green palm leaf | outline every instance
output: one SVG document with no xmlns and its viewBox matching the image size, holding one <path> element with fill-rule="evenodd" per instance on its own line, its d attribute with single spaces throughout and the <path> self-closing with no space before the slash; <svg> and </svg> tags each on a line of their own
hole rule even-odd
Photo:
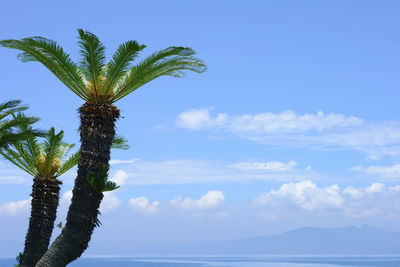
<svg viewBox="0 0 400 267">
<path fill-rule="evenodd" d="M 130 64 L 137 56 L 140 51 L 145 48 L 145 45 L 140 45 L 135 41 L 130 40 L 124 43 L 119 46 L 117 50 L 114 54 L 112 60 L 107 64 L 105 72 L 106 81 L 103 87 L 103 95 L 107 95 L 113 88 L 122 76 L 124 76 L 129 69 Z"/>
<path fill-rule="evenodd" d="M 1 120 L 8 116 L 12 114 L 19 113 L 29 108 L 26 106 L 21 106 L 21 101 L 19 100 L 12 100 L 0 104 L 0 120 Z"/>
<path fill-rule="evenodd" d="M 77 165 L 80 157 L 80 151 L 73 153 L 69 158 L 69 159 L 64 162 L 61 166 L 57 173 L 55 175 L 56 177 L 60 176 L 72 168 Z"/>
<path fill-rule="evenodd" d="M 99 89 L 100 84 L 100 77 L 102 73 L 102 70 L 105 64 L 105 48 L 104 46 L 95 35 L 87 31 L 78 28 L 79 37 L 80 41 L 78 43 L 81 49 L 80 52 L 82 59 L 80 63 L 80 68 L 86 79 L 88 81 L 92 82 L 95 90 Z"/>
<path fill-rule="evenodd" d="M 118 135 L 114 137 L 111 147 L 113 149 L 117 149 L 126 150 L 130 148 L 131 147 L 127 144 L 128 140 L 127 140 L 122 136 Z"/>
<path fill-rule="evenodd" d="M 46 155 L 45 166 L 45 170 L 46 174 L 49 172 L 51 163 L 53 162 L 53 158 L 54 160 L 60 152 L 60 146 L 61 146 L 64 133 L 61 131 L 57 134 L 55 134 L 55 130 L 53 126 L 49 131 L 49 133 L 48 138 L 46 138 L 43 144 L 44 144 L 44 154 Z"/>
<path fill-rule="evenodd" d="M 119 100 L 145 84 L 161 76 L 166 75 L 177 77 L 183 77 L 183 73 L 182 70 L 189 70 L 200 73 L 204 72 L 206 68 L 205 64 L 200 60 L 194 57 L 195 51 L 187 47 L 169 47 L 169 48 L 159 51 L 146 58 L 138 64 L 130 69 L 129 73 L 127 73 L 115 91 L 115 96 L 111 98 L 111 102 L 115 102 Z"/>
<path fill-rule="evenodd" d="M 85 85 L 77 66 L 56 42 L 42 37 L 34 37 L 30 38 L 25 38 L 21 40 L 14 40 L 12 39 L 0 41 L 0 45 L 7 48 L 17 49 L 24 52 L 17 57 L 23 62 L 34 61 L 42 63 L 47 68 L 62 82 L 71 90 L 80 97 L 85 100 L 87 100 L 85 89 Z"/>
<path fill-rule="evenodd" d="M 4 158 L 8 160 L 15 165 L 30 175 L 34 177 L 37 175 L 36 168 L 32 168 L 32 166 L 28 164 L 25 157 L 23 157 L 15 151 L 8 148 L 3 151 L 0 151 L 0 153 Z"/>
</svg>

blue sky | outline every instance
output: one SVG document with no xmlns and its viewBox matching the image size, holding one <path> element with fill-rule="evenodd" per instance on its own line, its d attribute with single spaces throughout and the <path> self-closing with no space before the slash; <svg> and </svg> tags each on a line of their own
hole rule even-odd
<svg viewBox="0 0 400 267">
<path fill-rule="evenodd" d="M 96 230 L 93 243 L 105 245 L 108 238 L 128 243 L 134 241 L 139 245 L 149 243 L 178 243 L 192 241 L 229 239 L 272 234 L 303 226 L 330 227 L 367 224 L 399 232 L 400 190 L 400 121 L 398 114 L 400 60 L 399 3 L 395 1 L 191 1 L 116 1 L 100 3 L 71 1 L 61 4 L 43 0 L 41 4 L 9 2 L 1 3 L 2 25 L 0 39 L 41 36 L 56 40 L 78 62 L 77 28 L 84 28 L 96 34 L 104 42 L 109 58 L 121 42 L 132 39 L 147 45 L 143 56 L 172 45 L 191 46 L 209 67 L 205 74 L 188 73 L 183 79 L 163 77 L 146 85 L 117 103 L 123 117 L 117 122 L 117 132 L 129 139 L 130 151 L 112 151 L 112 178 L 123 186 L 117 191 L 107 194 L 103 204 L 102 227 Z M 43 118 L 37 125 L 44 129 L 54 126 L 65 131 L 66 141 L 78 144 L 78 116 L 76 110 L 83 102 L 70 91 L 39 63 L 20 63 L 16 58 L 17 51 L 0 49 L 2 81 L 2 100 L 21 99 L 30 106 L 29 113 Z M 26 231 L 29 207 L 30 178 L 2 159 L 0 163 L 0 224 L 7 230 L 2 239 L 22 241 Z M 63 177 L 62 197 L 58 220 L 64 220 L 75 173 L 74 169 Z"/>
</svg>

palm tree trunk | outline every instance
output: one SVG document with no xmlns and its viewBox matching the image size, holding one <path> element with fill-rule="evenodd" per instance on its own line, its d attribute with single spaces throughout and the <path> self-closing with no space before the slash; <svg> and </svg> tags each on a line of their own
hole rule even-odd
<svg viewBox="0 0 400 267">
<path fill-rule="evenodd" d="M 33 181 L 32 191 L 31 214 L 28 230 L 25 241 L 25 247 L 20 262 L 21 267 L 33 267 L 45 253 L 48 247 L 50 239 L 53 229 L 59 201 L 59 194 L 61 182 L 56 179 L 50 179 L 38 177 L 35 177 Z"/>
<path fill-rule="evenodd" d="M 78 165 L 78 172 L 73 191 L 73 195 L 70 207 L 68 212 L 66 225 L 62 234 L 60 234 L 36 266 L 58 267 L 62 267 L 80 257 L 87 248 L 93 232 L 94 228 L 99 225 L 98 216 L 100 214 L 99 209 L 103 194 L 96 191 L 91 187 L 87 180 L 87 175 L 89 171 L 98 172 L 104 165 L 108 166 L 109 162 L 111 145 L 115 134 L 115 122 L 119 117 L 119 111 L 114 105 L 103 103 L 86 102 L 79 110 L 81 122 L 80 130 L 81 144 L 81 156 Z"/>
</svg>

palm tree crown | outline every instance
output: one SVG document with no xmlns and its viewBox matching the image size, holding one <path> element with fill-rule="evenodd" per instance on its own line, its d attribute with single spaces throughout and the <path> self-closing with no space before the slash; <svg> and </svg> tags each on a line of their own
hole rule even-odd
<svg viewBox="0 0 400 267">
<path fill-rule="evenodd" d="M 165 75 L 183 77 L 183 70 L 188 70 L 200 73 L 206 70 L 205 64 L 197 58 L 192 56 L 196 53 L 191 48 L 172 46 L 154 53 L 135 65 L 130 64 L 137 58 L 140 51 L 144 49 L 146 45 L 140 45 L 135 41 L 127 41 L 120 45 L 109 62 L 105 64 L 105 48 L 96 35 L 78 28 L 81 59 L 79 64 L 74 63 L 69 56 L 55 41 L 40 37 L 33 37 L 16 40 L 11 39 L 0 41 L 0 46 L 17 49 L 24 52 L 17 56 L 22 62 L 34 61 L 41 62 L 71 90 L 85 101 L 103 103 L 113 103 L 124 97 L 143 85 L 158 77 Z"/>
<path fill-rule="evenodd" d="M 20 142 L 14 142 L 12 147 L 6 149 L 2 152 L 0 154 L 5 158 L 32 176 L 50 179 L 55 179 L 76 165 L 78 162 L 80 154 L 79 151 L 74 153 L 67 159 L 66 158 L 70 150 L 74 145 L 70 145 L 62 141 L 64 135 L 62 130 L 56 134 L 54 128 L 51 128 L 48 133 L 44 141 L 40 143 L 33 137 L 27 139 Z M 25 131 L 31 127 L 22 127 L 21 131 Z"/>
</svg>

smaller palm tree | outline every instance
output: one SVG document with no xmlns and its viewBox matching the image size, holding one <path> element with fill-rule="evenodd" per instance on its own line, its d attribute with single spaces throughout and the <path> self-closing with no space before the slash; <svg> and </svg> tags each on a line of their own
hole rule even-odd
<svg viewBox="0 0 400 267">
<path fill-rule="evenodd" d="M 45 136 L 45 140 L 40 144 L 36 138 L 31 136 L 21 141 L 14 142 L 0 153 L 5 158 L 33 177 L 31 208 L 31 214 L 28 231 L 26 236 L 24 252 L 18 256 L 19 262 L 21 267 L 28 266 L 35 266 L 36 264 L 46 251 L 48 247 L 50 238 L 54 227 L 59 200 L 60 184 L 63 184 L 58 178 L 77 164 L 80 157 L 80 150 L 67 157 L 74 144 L 68 144 L 62 141 L 64 133 L 61 131 L 56 134 L 53 126 Z M 91 179 L 93 186 L 103 185 L 105 191 L 111 191 L 118 188 L 116 184 L 108 180 L 108 170 L 104 173 L 92 174 Z M 123 136 L 116 136 L 113 141 L 111 148 L 125 150 L 129 148 L 127 141 Z M 18 125 L 19 133 L 37 132 L 28 125 Z"/>
<path fill-rule="evenodd" d="M 42 132 L 28 127 L 23 127 L 33 124 L 39 120 L 38 118 L 34 117 L 30 117 L 26 116 L 21 112 L 29 108 L 22 105 L 20 100 L 11 100 L 0 104 L 0 151 L 8 147 L 11 143 L 25 139 L 34 136 L 40 136 L 44 134 Z M 22 128 L 26 129 L 23 131 L 17 130 Z"/>
<path fill-rule="evenodd" d="M 33 177 L 31 208 L 31 215 L 28 230 L 25 241 L 25 247 L 20 259 L 21 266 L 34 266 L 37 262 L 47 250 L 54 225 L 59 201 L 59 194 L 61 181 L 57 178 L 76 165 L 80 155 L 79 151 L 66 158 L 73 146 L 62 141 L 64 133 L 61 130 L 57 135 L 52 127 L 48 132 L 43 142 L 39 143 L 33 136 L 22 141 L 12 143 L 12 145 L 0 152 L 2 156 Z M 26 132 L 33 131 L 30 126 L 20 126 L 20 132 Z"/>
</svg>

